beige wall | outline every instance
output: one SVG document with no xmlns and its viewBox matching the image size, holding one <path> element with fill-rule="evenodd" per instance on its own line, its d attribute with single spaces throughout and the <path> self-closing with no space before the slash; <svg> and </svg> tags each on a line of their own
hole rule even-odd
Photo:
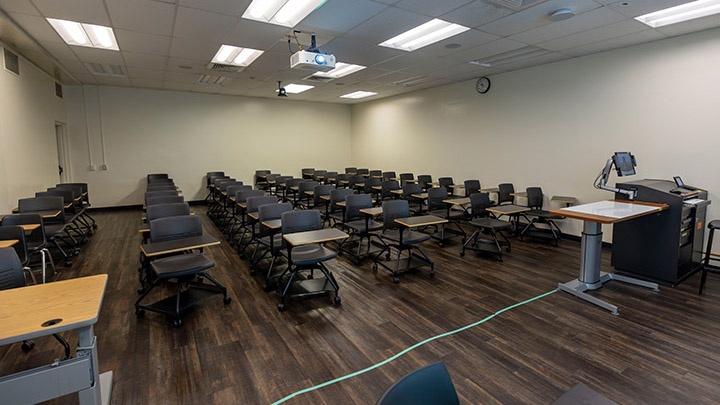
<svg viewBox="0 0 720 405">
<path fill-rule="evenodd" d="M 499 182 L 513 182 L 517 190 L 540 185 L 546 195 L 575 195 L 584 203 L 609 198 L 613 194 L 592 188 L 592 181 L 614 151 L 632 151 L 638 159 L 638 178 L 666 178 L 681 174 L 686 183 L 708 189 L 712 200 L 718 199 L 720 188 L 720 137 L 718 133 L 720 126 L 720 29 L 703 32 L 494 76 L 491 90 L 485 96 L 475 92 L 474 80 L 353 106 L 352 115 L 353 143 L 353 165 L 451 177 L 458 183 L 465 179 L 480 179 L 483 185 L 495 187 Z M 564 229 L 579 235 L 580 221 L 565 220 Z M 709 218 L 720 218 L 720 200 L 709 207 Z"/>
<path fill-rule="evenodd" d="M 64 101 L 55 95 L 55 80 L 20 56 L 20 76 L 5 71 L 3 57 L 0 53 L 0 213 L 6 213 L 16 206 L 19 198 L 32 197 L 36 191 L 41 191 L 59 182 L 58 163 L 55 129 L 55 122 L 65 122 L 66 107 Z M 6 47 L 1 41 L 0 47 Z"/>
<path fill-rule="evenodd" d="M 266 169 L 285 174 L 300 175 L 300 169 L 305 166 L 332 169 L 344 168 L 350 158 L 350 106 L 292 101 L 288 99 L 266 99 L 115 87 L 77 86 L 66 88 L 73 160 L 74 180 L 89 183 L 93 206 L 113 206 L 138 204 L 143 201 L 146 174 L 157 172 L 169 173 L 184 193 L 186 201 L 205 198 L 203 178 L 206 172 L 220 170 L 245 182 L 251 182 L 255 169 Z M 102 127 L 108 171 L 102 171 L 102 148 L 98 105 L 102 110 Z M 87 100 L 90 146 L 89 155 L 83 92 Z M 89 172 L 90 155 L 98 170 Z"/>
</svg>

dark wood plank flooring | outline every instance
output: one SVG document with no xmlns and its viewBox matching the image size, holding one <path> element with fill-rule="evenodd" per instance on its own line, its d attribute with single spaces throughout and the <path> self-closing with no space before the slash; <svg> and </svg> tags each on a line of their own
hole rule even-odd
<svg viewBox="0 0 720 405">
<path fill-rule="evenodd" d="M 513 251 L 501 262 L 469 252 L 465 258 L 458 257 L 459 241 L 440 248 L 429 242 L 425 251 L 436 261 L 436 278 L 430 278 L 426 271 L 403 276 L 397 286 L 383 269 L 373 274 L 369 260 L 357 267 L 344 257 L 329 264 L 341 286 L 342 305 L 333 305 L 330 297 L 291 301 L 286 312 L 278 313 L 276 294 L 263 292 L 260 277 L 250 277 L 247 265 L 228 244 L 206 250 L 217 265 L 210 273 L 227 286 L 234 301 L 226 307 L 220 297 L 211 297 L 186 317 L 180 329 L 172 328 L 164 317 L 151 313 L 137 320 L 132 307 L 136 298 L 140 211 L 96 213 L 99 228 L 71 268 L 63 271 L 58 280 L 107 272 L 111 276 L 96 333 L 98 337 L 101 371 L 115 371 L 112 404 L 217 403 L 268 404 L 298 390 L 368 367 L 421 340 L 472 323 L 510 305 L 555 289 L 558 282 L 576 278 L 580 243 L 563 239 L 559 247 L 513 240 Z M 720 276 L 710 275 L 704 296 L 697 296 L 698 274 L 677 288 L 662 287 L 659 293 L 614 282 L 593 294 L 621 307 L 619 317 L 560 292 L 503 314 L 479 326 L 428 344 L 376 370 L 292 399 L 287 404 L 373 404 L 391 383 L 412 370 L 442 360 L 446 364 L 463 404 L 549 403 L 580 381 L 619 404 L 720 403 Z M 25 355 L 17 344 L 0 347 L 0 375 L 46 364 L 61 355 L 61 347 L 51 338 L 41 338 L 32 352 Z M 203 215 L 206 231 L 219 236 L 216 227 Z M 604 251 L 604 266 L 609 267 L 609 251 Z M 74 403 L 75 398 L 63 398 L 55 403 Z M 158 296 L 171 293 L 170 289 L 158 292 Z M 77 341 L 68 334 L 73 348 Z"/>
</svg>

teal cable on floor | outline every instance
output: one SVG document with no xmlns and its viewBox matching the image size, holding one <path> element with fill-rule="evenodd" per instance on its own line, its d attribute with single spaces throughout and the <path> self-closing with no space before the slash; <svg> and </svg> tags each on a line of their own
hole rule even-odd
<svg viewBox="0 0 720 405">
<path fill-rule="evenodd" d="M 277 405 L 285 402 L 297 396 L 356 376 L 380 367 L 423 345 L 440 338 L 455 334 L 483 323 L 495 317 L 504 312 L 545 297 L 557 291 L 556 289 L 527 300 L 502 309 L 487 317 L 481 320 L 455 330 L 434 336 L 424 340 L 409 347 L 387 359 L 361 370 L 296 392 L 285 397 L 271 404 Z"/>
</svg>

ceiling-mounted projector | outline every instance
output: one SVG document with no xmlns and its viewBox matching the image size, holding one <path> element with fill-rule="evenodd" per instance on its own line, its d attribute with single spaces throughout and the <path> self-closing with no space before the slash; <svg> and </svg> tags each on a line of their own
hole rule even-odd
<svg viewBox="0 0 720 405">
<path fill-rule="evenodd" d="M 300 50 L 291 56 L 290 61 L 290 67 L 294 69 L 321 71 L 329 71 L 335 68 L 336 63 L 336 59 L 334 55 L 321 53 L 310 51 Z"/>
</svg>

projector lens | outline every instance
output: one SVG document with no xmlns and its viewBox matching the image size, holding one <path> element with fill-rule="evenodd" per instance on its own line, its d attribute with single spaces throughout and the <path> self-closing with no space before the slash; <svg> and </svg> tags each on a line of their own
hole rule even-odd
<svg viewBox="0 0 720 405">
<path fill-rule="evenodd" d="M 326 59 L 324 55 L 316 55 L 315 60 L 316 63 L 320 65 L 322 65 L 326 64 Z"/>
</svg>

